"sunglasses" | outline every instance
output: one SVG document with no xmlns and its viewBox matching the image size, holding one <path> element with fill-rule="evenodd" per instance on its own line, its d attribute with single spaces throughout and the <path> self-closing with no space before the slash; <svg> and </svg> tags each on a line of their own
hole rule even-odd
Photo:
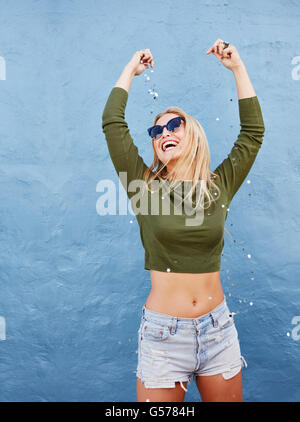
<svg viewBox="0 0 300 422">
<path fill-rule="evenodd" d="M 169 120 L 169 121 L 166 125 L 162 126 L 158 125 L 153 126 L 148 129 L 149 136 L 153 139 L 151 140 L 156 140 L 160 138 L 163 132 L 164 127 L 166 127 L 168 131 L 172 132 L 176 132 L 178 128 L 179 128 L 181 124 L 181 120 L 185 120 L 181 117 L 176 117 Z"/>
</svg>

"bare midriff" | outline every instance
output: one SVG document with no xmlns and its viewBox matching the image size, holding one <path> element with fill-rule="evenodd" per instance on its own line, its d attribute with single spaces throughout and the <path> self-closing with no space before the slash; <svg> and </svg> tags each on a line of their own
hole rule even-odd
<svg viewBox="0 0 300 422">
<path fill-rule="evenodd" d="M 151 284 L 151 290 L 145 303 L 146 308 L 155 312 L 167 314 L 173 316 L 185 318 L 195 318 L 210 312 L 224 300 L 224 295 L 220 278 L 220 271 L 196 274 L 188 273 L 167 273 L 154 270 L 150 270 Z"/>
</svg>

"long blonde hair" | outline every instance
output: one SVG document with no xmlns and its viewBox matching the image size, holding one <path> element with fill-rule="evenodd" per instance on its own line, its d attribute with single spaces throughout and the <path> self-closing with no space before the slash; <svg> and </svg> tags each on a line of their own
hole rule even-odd
<svg viewBox="0 0 300 422">
<path fill-rule="evenodd" d="M 187 196 L 192 196 L 197 184 L 201 181 L 201 185 L 199 199 L 197 206 L 201 202 L 206 202 L 208 206 L 203 208 L 205 209 L 210 207 L 212 201 L 217 200 L 220 196 L 220 188 L 214 183 L 213 179 L 220 178 L 217 174 L 209 170 L 210 162 L 210 153 L 208 143 L 204 129 L 197 120 L 177 107 L 173 106 L 168 108 L 155 116 L 153 124 L 154 126 L 159 118 L 168 113 L 174 113 L 183 118 L 185 125 L 185 132 L 183 141 L 187 141 L 185 149 L 176 162 L 172 170 L 168 174 L 167 169 L 167 163 L 162 163 L 157 154 L 154 146 L 154 142 L 152 142 L 154 157 L 153 161 L 149 168 L 144 173 L 144 178 L 148 191 L 152 181 L 157 178 L 162 182 L 167 180 L 169 183 L 169 189 L 173 189 L 176 184 L 176 179 L 177 169 L 182 174 L 189 174 L 190 169 L 194 167 L 192 182 L 192 186 Z M 218 192 L 215 198 L 209 190 L 214 189 Z M 187 168 L 185 173 L 181 172 L 183 168 Z"/>
</svg>

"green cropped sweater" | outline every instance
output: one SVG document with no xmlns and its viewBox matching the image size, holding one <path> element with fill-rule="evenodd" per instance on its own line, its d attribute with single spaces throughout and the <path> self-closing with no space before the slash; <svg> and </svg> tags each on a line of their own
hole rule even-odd
<svg viewBox="0 0 300 422">
<path fill-rule="evenodd" d="M 192 209 L 187 206 L 186 211 L 183 204 L 177 214 L 177 199 L 182 197 L 179 191 L 168 191 L 158 183 L 153 190 L 158 197 L 159 211 L 150 205 L 154 195 L 146 189 L 130 188 L 129 183 L 135 180 L 143 180 L 144 171 L 148 167 L 139 154 L 138 149 L 131 136 L 125 118 L 125 110 L 128 98 L 128 92 L 120 87 L 114 87 L 111 91 L 106 103 L 102 116 L 102 126 L 111 159 L 129 199 L 137 208 L 132 207 L 135 213 L 140 229 L 141 240 L 145 251 L 145 263 L 144 268 L 148 270 L 152 269 L 164 272 L 189 273 L 202 273 L 220 271 L 221 255 L 224 244 L 224 225 L 227 217 L 229 204 L 251 169 L 262 143 L 265 129 L 261 109 L 257 96 L 240 99 L 238 101 L 241 128 L 237 139 L 234 143 L 229 154 L 214 171 L 219 177 L 213 179 L 215 183 L 221 190 L 221 196 L 206 209 L 197 215 L 188 212 Z M 147 199 L 143 212 L 136 212 L 143 199 Z M 184 189 L 185 182 L 179 182 L 178 187 L 182 187 L 181 191 L 185 196 L 188 191 Z M 136 203 L 136 194 L 140 192 L 140 202 Z M 120 177 L 120 172 L 125 172 L 126 178 Z M 216 190 L 212 189 L 212 195 L 216 194 Z M 188 187 L 191 187 L 191 182 L 187 182 Z"/>
</svg>

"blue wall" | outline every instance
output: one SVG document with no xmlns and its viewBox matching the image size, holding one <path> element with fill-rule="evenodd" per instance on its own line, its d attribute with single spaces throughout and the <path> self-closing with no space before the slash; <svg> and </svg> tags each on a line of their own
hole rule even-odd
<svg viewBox="0 0 300 422">
<path fill-rule="evenodd" d="M 130 214 L 99 216 L 95 206 L 101 194 L 95 190 L 99 180 L 110 179 L 119 184 L 101 128 L 101 116 L 107 98 L 123 68 L 136 50 L 150 48 L 156 62 L 150 81 L 146 82 L 143 74 L 135 78 L 129 95 L 126 116 L 131 132 L 142 156 L 149 165 L 152 161 L 152 148 L 146 133 L 155 114 L 170 105 L 177 105 L 199 120 L 205 129 L 210 148 L 212 170 L 228 154 L 239 131 L 237 94 L 233 74 L 213 56 L 204 54 L 218 37 L 235 44 L 246 66 L 262 108 L 266 129 L 263 145 L 251 172 L 232 202 L 226 224 L 232 237 L 226 237 L 221 269 L 221 277 L 229 308 L 234 311 L 242 352 L 249 366 L 243 370 L 244 401 L 300 401 L 300 328 L 296 317 L 300 315 L 299 262 L 299 189 L 300 5 L 299 1 L 275 0 L 169 1 L 76 0 L 2 1 L 0 7 L 0 184 L 0 401 L 136 401 L 137 334 L 143 305 L 150 291 L 150 273 L 144 269 L 144 254 L 135 217 Z M 200 401 L 195 384 L 190 384 L 185 401 Z M 159 96 L 155 101 L 147 91 L 154 86 Z"/>
</svg>

